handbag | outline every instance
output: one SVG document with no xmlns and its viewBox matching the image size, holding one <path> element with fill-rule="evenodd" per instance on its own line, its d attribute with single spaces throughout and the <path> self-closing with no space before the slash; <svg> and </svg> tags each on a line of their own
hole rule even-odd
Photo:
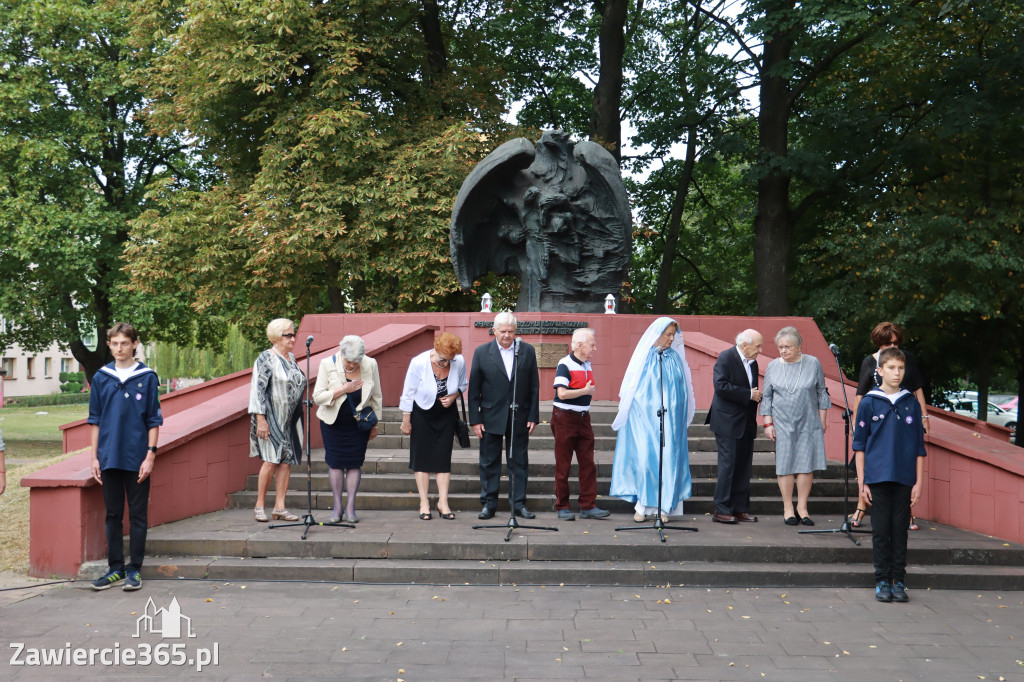
<svg viewBox="0 0 1024 682">
<path fill-rule="evenodd" d="M 365 432 L 371 431 L 378 424 L 378 418 L 371 406 L 367 405 L 357 411 L 350 397 L 346 397 L 346 401 L 357 423 L 359 430 Z"/>
<path fill-rule="evenodd" d="M 361 431 L 368 432 L 372 430 L 378 423 L 378 418 L 372 408 L 368 405 L 356 412 L 354 407 L 352 407 L 354 416 L 357 422 L 358 427 Z M 351 401 L 347 401 L 349 402 L 351 407 Z"/>
<path fill-rule="evenodd" d="M 468 422 L 465 405 L 461 391 L 459 392 L 459 398 L 462 414 L 461 418 L 457 421 L 455 434 L 458 442 L 462 448 L 466 448 L 470 447 L 470 439 L 469 435 Z"/>
</svg>

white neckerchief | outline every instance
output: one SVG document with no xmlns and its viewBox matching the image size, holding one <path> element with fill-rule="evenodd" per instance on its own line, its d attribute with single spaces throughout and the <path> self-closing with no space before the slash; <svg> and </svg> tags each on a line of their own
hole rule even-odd
<svg viewBox="0 0 1024 682">
<path fill-rule="evenodd" d="M 886 393 L 880 388 L 870 390 L 867 395 L 873 395 L 885 398 L 894 404 L 905 395 L 909 395 L 911 393 L 905 389 L 901 389 L 895 393 L 891 394 Z"/>
<path fill-rule="evenodd" d="M 119 380 L 123 385 L 137 370 L 140 364 L 136 361 L 133 365 L 127 368 L 118 368 L 115 363 L 113 370 Z"/>
</svg>

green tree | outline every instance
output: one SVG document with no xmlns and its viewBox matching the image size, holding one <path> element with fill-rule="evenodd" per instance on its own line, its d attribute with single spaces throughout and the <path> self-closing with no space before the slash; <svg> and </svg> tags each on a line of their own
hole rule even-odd
<svg viewBox="0 0 1024 682">
<path fill-rule="evenodd" d="M 236 372 L 251 367 L 263 346 L 253 343 L 245 337 L 236 325 L 225 325 L 224 329 L 217 336 L 215 345 L 211 347 L 197 339 L 187 344 L 158 341 L 149 348 L 148 363 L 163 379 L 176 378 L 200 378 L 207 380 Z"/>
<path fill-rule="evenodd" d="M 106 329 L 118 318 L 129 317 L 149 333 L 158 320 L 137 315 L 122 267 L 122 248 L 128 236 L 127 221 L 141 212 L 145 188 L 174 172 L 180 179 L 188 175 L 188 164 L 178 140 L 147 134 L 143 110 L 145 102 L 139 89 L 123 84 L 128 73 L 145 67 L 151 54 L 134 52 L 126 45 L 127 3 L 111 0 L 0 0 L 0 276 L 6 284 L 0 289 L 0 314 L 7 322 L 7 332 L 0 335 L 0 346 L 15 342 L 30 350 L 41 350 L 55 341 L 70 349 L 89 377 L 111 358 L 104 343 Z M 101 343 L 93 352 L 81 340 L 95 332 Z M 166 333 L 173 333 L 174 319 L 160 320 Z"/>
<path fill-rule="evenodd" d="M 635 133 L 630 137 L 632 146 L 643 151 L 626 160 L 625 167 L 636 173 L 650 174 L 634 188 L 634 202 L 645 228 L 637 233 L 636 259 L 630 280 L 639 308 L 662 314 L 672 311 L 745 313 L 751 307 L 733 307 L 749 296 L 732 296 L 738 288 L 753 292 L 752 283 L 739 273 L 750 273 L 750 226 L 736 220 L 751 215 L 743 206 L 746 183 L 738 170 L 750 164 L 734 143 L 750 144 L 751 119 L 742 116 L 738 64 L 723 48 L 731 36 L 711 18 L 700 3 L 649 3 L 631 34 L 628 69 L 634 76 L 625 110 Z M 653 291 L 644 286 L 644 279 L 654 284 Z M 641 271 L 652 266 L 648 278 Z M 737 244 L 748 247 L 736 253 Z"/>
<path fill-rule="evenodd" d="M 849 128 L 825 133 L 863 140 L 874 149 L 862 155 L 878 168 L 874 180 L 821 214 L 822 232 L 804 251 L 798 273 L 799 309 L 826 321 L 821 325 L 857 350 L 867 330 L 878 320 L 893 318 L 913 332 L 913 342 L 930 361 L 931 375 L 940 389 L 968 377 L 978 385 L 983 404 L 990 377 L 1001 367 L 1010 367 L 1016 376 L 1024 377 L 1020 349 L 1024 341 L 1024 312 L 1020 303 L 1024 282 L 1024 242 L 1021 238 L 1024 198 L 1021 181 L 1024 158 L 1016 134 L 1024 120 L 1024 77 L 1024 32 L 1020 28 L 1024 10 L 1019 3 L 981 6 L 935 6 L 915 25 L 903 25 L 851 54 L 848 63 L 814 97 L 876 103 L 849 120 Z"/>
<path fill-rule="evenodd" d="M 156 206 L 134 221 L 129 270 L 148 293 L 175 291 L 174 304 L 241 322 L 253 337 L 268 317 L 316 312 L 421 310 L 444 304 L 458 290 L 448 257 L 448 220 L 458 186 L 477 160 L 503 139 L 493 60 L 474 31 L 472 17 L 456 14 L 456 6 L 383 0 L 313 4 L 297 1 L 244 0 L 240 2 L 184 0 L 170 6 L 161 0 L 136 2 L 135 26 L 140 48 L 169 42 L 168 52 L 138 79 L 148 83 L 154 101 L 152 119 L 157 131 L 196 135 L 205 158 L 220 169 L 220 179 L 210 190 L 160 186 L 150 195 Z"/>
</svg>

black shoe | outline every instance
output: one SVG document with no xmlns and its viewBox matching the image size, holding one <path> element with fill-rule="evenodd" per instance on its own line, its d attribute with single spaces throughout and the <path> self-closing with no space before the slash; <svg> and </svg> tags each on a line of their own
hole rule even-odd
<svg viewBox="0 0 1024 682">
<path fill-rule="evenodd" d="M 909 601 L 909 599 L 903 582 L 894 582 L 891 587 L 892 601 L 899 603 L 905 603 Z"/>
<path fill-rule="evenodd" d="M 887 603 L 891 603 L 893 600 L 892 585 L 888 580 L 877 581 L 876 588 L 875 599 L 880 602 Z"/>
<path fill-rule="evenodd" d="M 487 520 L 492 519 L 495 515 L 495 508 L 488 506 L 484 506 L 478 516 L 479 519 L 483 520 Z"/>
<path fill-rule="evenodd" d="M 536 514 L 532 512 L 524 506 L 515 509 L 515 515 L 525 519 L 532 519 L 536 518 Z"/>
</svg>

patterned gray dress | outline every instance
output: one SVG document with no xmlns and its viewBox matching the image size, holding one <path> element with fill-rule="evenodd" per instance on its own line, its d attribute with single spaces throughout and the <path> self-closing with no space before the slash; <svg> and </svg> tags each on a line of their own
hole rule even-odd
<svg viewBox="0 0 1024 682">
<path fill-rule="evenodd" d="M 823 371 L 819 361 L 811 355 L 803 355 L 798 363 L 787 363 L 778 358 L 769 363 L 765 373 L 762 400 L 757 411 L 764 416 L 771 416 L 775 427 L 776 471 L 779 476 L 808 473 L 826 469 L 824 435 L 818 410 L 830 408 L 831 403 L 825 384 Z"/>
<path fill-rule="evenodd" d="M 291 353 L 285 358 L 272 349 L 267 349 L 259 355 L 254 365 L 248 411 L 251 415 L 250 434 L 250 457 L 260 457 L 264 462 L 275 463 L 297 464 L 301 461 L 303 428 L 302 415 L 302 403 L 307 381 Z M 269 428 L 269 438 L 265 440 L 257 437 L 257 413 L 266 416 Z"/>
</svg>

